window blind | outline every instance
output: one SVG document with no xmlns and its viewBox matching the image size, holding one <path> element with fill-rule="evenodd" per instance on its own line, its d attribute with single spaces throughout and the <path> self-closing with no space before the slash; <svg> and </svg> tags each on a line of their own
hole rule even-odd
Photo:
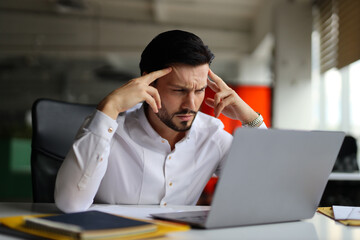
<svg viewBox="0 0 360 240">
<path fill-rule="evenodd" d="M 337 67 L 341 68 L 350 64 L 360 59 L 360 0 L 337 0 L 338 2 L 339 29 L 338 52 L 338 56 Z"/>
<path fill-rule="evenodd" d="M 315 19 L 315 26 L 318 30 L 320 34 L 320 71 L 323 73 L 332 68 L 341 68 L 350 64 L 360 59 L 360 1 L 348 0 L 316 0 L 317 12 Z"/>
<path fill-rule="evenodd" d="M 317 17 L 318 24 L 318 28 L 320 35 L 320 69 L 321 73 L 323 73 L 337 65 L 338 39 L 338 23 L 337 4 L 337 0 L 320 0 L 317 2 L 318 10 L 318 19 Z"/>
</svg>

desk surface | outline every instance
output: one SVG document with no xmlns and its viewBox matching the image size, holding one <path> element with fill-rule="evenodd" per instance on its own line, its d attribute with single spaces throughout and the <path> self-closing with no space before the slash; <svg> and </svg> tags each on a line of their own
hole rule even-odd
<svg viewBox="0 0 360 240">
<path fill-rule="evenodd" d="M 358 172 L 350 173 L 334 172 L 330 174 L 329 179 L 329 180 L 336 181 L 360 181 L 360 173 Z"/>
<path fill-rule="evenodd" d="M 318 213 L 316 213 L 312 219 L 294 222 L 273 224 L 240 227 L 232 228 L 209 230 L 201 230 L 193 229 L 189 231 L 173 233 L 166 236 L 166 239 L 254 239 L 327 239 L 360 239 L 360 227 L 348 227 L 334 221 Z M 59 213 L 54 204 L 12 203 L 0 203 L 0 217 L 31 214 L 52 213 Z M 171 206 L 167 207 L 153 206 L 125 206 L 103 205 L 94 205 L 93 208 L 118 212 L 121 211 L 126 214 L 131 212 L 132 216 L 136 215 L 140 216 L 141 211 L 146 214 L 150 211 L 155 212 L 191 210 L 197 210 L 206 209 L 209 207 L 191 206 Z M 0 239 L 18 239 L 0 234 Z"/>
</svg>

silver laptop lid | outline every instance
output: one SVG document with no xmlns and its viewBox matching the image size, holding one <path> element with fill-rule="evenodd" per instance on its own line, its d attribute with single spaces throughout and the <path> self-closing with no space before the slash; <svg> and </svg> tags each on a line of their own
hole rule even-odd
<svg viewBox="0 0 360 240">
<path fill-rule="evenodd" d="M 311 218 L 314 214 L 318 205 L 342 143 L 345 134 L 341 132 L 311 131 L 272 130 L 240 128 L 235 131 L 233 143 L 217 186 L 211 210 L 205 228 L 224 227 L 257 224 L 290 221 Z"/>
</svg>

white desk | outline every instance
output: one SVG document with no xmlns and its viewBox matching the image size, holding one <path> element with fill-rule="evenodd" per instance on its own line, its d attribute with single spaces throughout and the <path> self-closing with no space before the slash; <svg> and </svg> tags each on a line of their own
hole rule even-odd
<svg viewBox="0 0 360 240">
<path fill-rule="evenodd" d="M 344 173 L 338 172 L 340 173 L 331 173 L 329 177 L 329 180 L 338 181 L 360 181 L 360 174 L 359 172 L 353 173 Z"/>
<path fill-rule="evenodd" d="M 311 219 L 301 221 L 285 223 L 251 226 L 232 228 L 209 230 L 199 230 L 195 229 L 185 232 L 177 232 L 166 235 L 165 239 L 212 239 L 216 240 L 221 239 L 297 239 L 302 240 L 317 239 L 321 240 L 338 239 L 360 239 L 360 227 L 348 227 L 334 221 L 318 213 Z M 0 217 L 31 214 L 52 213 L 57 213 L 59 212 L 53 204 L 14 203 L 0 203 Z M 196 210 L 205 209 L 209 207 L 189 206 L 171 206 L 166 208 L 158 206 L 124 206 L 102 205 L 93 206 L 98 209 L 107 209 L 111 208 L 116 211 L 134 212 L 135 215 L 140 214 L 142 211 L 147 212 L 153 209 L 154 211 L 179 210 Z M 18 239 L 0 234 L 0 239 Z"/>
</svg>

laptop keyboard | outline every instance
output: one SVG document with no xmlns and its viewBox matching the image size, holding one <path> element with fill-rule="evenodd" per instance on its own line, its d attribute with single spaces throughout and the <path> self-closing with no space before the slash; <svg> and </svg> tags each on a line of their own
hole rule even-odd
<svg viewBox="0 0 360 240">
<path fill-rule="evenodd" d="M 204 223 L 206 221 L 209 211 L 197 211 L 196 213 L 199 215 L 193 215 L 193 211 L 192 214 L 187 216 L 177 217 L 178 220 L 188 222 L 200 223 Z"/>
</svg>

